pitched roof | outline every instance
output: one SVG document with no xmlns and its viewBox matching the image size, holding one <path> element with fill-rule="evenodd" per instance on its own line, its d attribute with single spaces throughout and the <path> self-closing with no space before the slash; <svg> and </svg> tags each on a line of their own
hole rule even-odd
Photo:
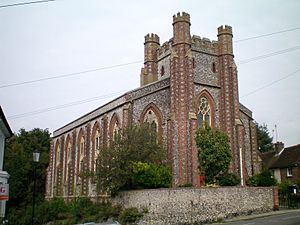
<svg viewBox="0 0 300 225">
<path fill-rule="evenodd" d="M 262 160 L 263 166 L 267 168 L 271 168 L 270 167 L 277 159 L 277 157 L 275 157 L 276 153 L 276 151 L 270 151 L 268 152 L 260 153 L 260 156 Z"/>
<path fill-rule="evenodd" d="M 276 158 L 273 163 L 268 167 L 271 168 L 285 168 L 293 166 L 300 166 L 300 144 L 297 145 L 285 148 L 284 149 L 279 155 L 275 155 L 274 157 L 271 158 Z"/>
<path fill-rule="evenodd" d="M 13 135 L 13 133 L 6 119 L 2 109 L 0 105 L 0 128 L 3 132 L 6 138 L 7 138 Z"/>
</svg>

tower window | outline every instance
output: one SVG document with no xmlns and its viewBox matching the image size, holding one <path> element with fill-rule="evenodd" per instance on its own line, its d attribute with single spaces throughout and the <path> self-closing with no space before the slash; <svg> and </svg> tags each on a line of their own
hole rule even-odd
<svg viewBox="0 0 300 225">
<path fill-rule="evenodd" d="M 216 73 L 216 65 L 214 61 L 212 64 L 212 72 L 215 73 Z"/>
<path fill-rule="evenodd" d="M 164 66 L 162 66 L 161 69 L 161 76 L 164 76 L 165 74 Z"/>
</svg>

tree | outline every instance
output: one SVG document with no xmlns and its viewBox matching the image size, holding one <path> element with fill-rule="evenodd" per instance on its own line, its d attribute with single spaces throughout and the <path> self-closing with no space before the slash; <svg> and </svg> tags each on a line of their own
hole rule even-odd
<svg viewBox="0 0 300 225">
<path fill-rule="evenodd" d="M 33 183 L 33 175 L 34 169 L 32 153 L 37 149 L 40 153 L 40 161 L 37 166 L 36 181 L 36 196 L 37 202 L 44 199 L 45 191 L 45 187 L 46 169 L 48 165 L 50 142 L 50 134 L 47 129 L 43 130 L 38 128 L 28 131 L 21 129 L 19 133 L 8 139 L 6 146 L 4 164 L 4 168 L 10 175 L 9 181 L 10 187 L 10 198 L 8 202 L 8 216 L 12 218 L 10 220 L 11 224 L 20 224 L 14 221 L 12 217 L 21 219 L 25 213 L 25 207 L 31 205 L 32 201 Z"/>
<path fill-rule="evenodd" d="M 146 123 L 140 126 L 135 125 L 115 133 L 114 137 L 109 146 L 101 148 L 98 155 L 96 176 L 98 189 L 99 192 L 106 192 L 108 191 L 112 194 L 116 194 L 121 189 L 128 189 L 132 188 L 132 176 L 133 178 L 132 164 L 136 162 L 151 163 L 158 165 L 163 165 L 167 164 L 166 157 L 166 152 L 162 146 L 157 140 L 156 136 L 157 136 L 156 132 L 152 131 Z"/>
<path fill-rule="evenodd" d="M 217 129 L 213 131 L 209 126 L 205 126 L 205 127 L 198 129 L 196 136 L 196 144 L 199 149 L 198 154 L 199 168 L 200 172 L 204 174 L 207 183 L 216 183 L 216 179 L 223 174 L 225 174 L 228 170 L 229 165 L 231 160 L 231 154 L 228 136 L 224 133 Z"/>
<path fill-rule="evenodd" d="M 270 136 L 269 131 L 266 124 L 264 123 L 261 125 L 258 124 L 258 123 L 254 123 L 256 124 L 257 138 L 258 150 L 261 152 L 265 152 L 274 150 L 273 149 L 273 145 L 272 140 L 273 142 L 273 137 Z"/>
</svg>

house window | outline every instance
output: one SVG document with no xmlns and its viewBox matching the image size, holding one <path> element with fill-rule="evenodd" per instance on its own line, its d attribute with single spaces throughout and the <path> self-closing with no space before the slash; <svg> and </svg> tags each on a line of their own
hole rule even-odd
<svg viewBox="0 0 300 225">
<path fill-rule="evenodd" d="M 292 177 L 293 176 L 292 171 L 292 167 L 288 168 L 287 169 L 287 177 Z"/>
<path fill-rule="evenodd" d="M 210 106 L 206 97 L 201 97 L 200 99 L 200 103 L 198 111 L 198 126 L 201 127 L 205 126 L 206 125 L 211 126 L 211 111 Z"/>
</svg>

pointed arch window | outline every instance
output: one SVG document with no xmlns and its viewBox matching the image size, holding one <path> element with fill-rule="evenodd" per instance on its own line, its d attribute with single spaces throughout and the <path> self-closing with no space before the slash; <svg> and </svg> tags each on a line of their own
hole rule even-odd
<svg viewBox="0 0 300 225">
<path fill-rule="evenodd" d="M 204 96 L 200 98 L 200 102 L 198 110 L 198 126 L 201 127 L 205 126 L 206 125 L 211 126 L 211 108 L 208 101 L 206 97 L 204 97 Z"/>
<path fill-rule="evenodd" d="M 79 144 L 79 170 L 78 170 L 80 174 L 82 169 L 83 160 L 85 153 L 85 141 L 84 136 L 81 136 Z"/>
<path fill-rule="evenodd" d="M 61 158 L 61 150 L 60 145 L 57 146 L 56 155 L 56 165 L 58 166 L 60 164 Z"/>
<path fill-rule="evenodd" d="M 112 129 L 112 138 L 114 139 L 116 135 L 119 131 L 119 128 L 118 121 L 116 121 L 113 126 Z"/>
<path fill-rule="evenodd" d="M 149 127 L 155 140 L 156 141 L 157 141 L 158 133 L 158 118 L 157 116 L 152 109 L 148 109 L 145 114 L 143 122 L 147 124 L 148 124 Z"/>
<path fill-rule="evenodd" d="M 71 149 L 71 145 L 70 141 L 68 141 L 66 149 L 67 149 L 66 154 L 67 161 L 66 166 L 66 170 L 65 168 L 66 172 L 66 179 L 64 180 L 68 181 L 69 179 L 69 172 L 70 168 L 69 168 L 71 163 L 72 155 Z"/>
</svg>

